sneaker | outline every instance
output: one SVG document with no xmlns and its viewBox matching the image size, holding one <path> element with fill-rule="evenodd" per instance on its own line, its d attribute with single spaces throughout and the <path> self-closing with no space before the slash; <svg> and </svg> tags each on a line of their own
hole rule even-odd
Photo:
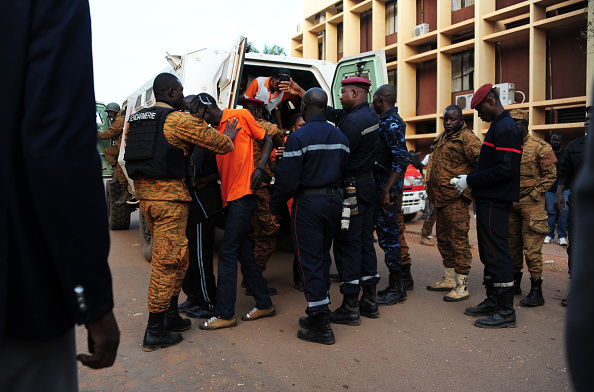
<svg viewBox="0 0 594 392">
<path fill-rule="evenodd" d="M 229 320 L 214 316 L 209 319 L 205 322 L 199 324 L 199 328 L 203 330 L 214 330 L 229 327 L 235 327 L 237 324 L 237 319 L 236 315 L 231 319 Z"/>
<path fill-rule="evenodd" d="M 561 237 L 563 238 L 559 238 L 559 245 L 564 246 L 568 246 L 568 241 L 566 237 Z"/>
<path fill-rule="evenodd" d="M 553 239 L 552 237 L 547 235 L 544 240 L 544 244 L 549 244 L 551 243 Z"/>
<path fill-rule="evenodd" d="M 242 315 L 242 317 L 241 317 L 243 321 L 251 321 L 266 317 L 274 316 L 275 314 L 275 308 L 273 304 L 270 308 L 266 309 L 259 309 L 255 307 L 248 313 L 246 315 Z"/>
<path fill-rule="evenodd" d="M 181 312 L 187 312 L 188 310 L 192 310 L 198 308 L 199 304 L 191 302 L 192 301 L 186 300 L 178 305 L 178 311 Z"/>
<path fill-rule="evenodd" d="M 421 236 L 420 241 L 421 244 L 428 246 L 434 246 L 435 244 L 431 238 L 427 237 Z"/>
</svg>

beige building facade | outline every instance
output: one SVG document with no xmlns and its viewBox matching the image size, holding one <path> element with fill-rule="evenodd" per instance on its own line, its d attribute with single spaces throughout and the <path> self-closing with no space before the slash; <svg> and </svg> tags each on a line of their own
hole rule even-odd
<svg viewBox="0 0 594 392">
<path fill-rule="evenodd" d="M 591 30 L 593 1 L 565 0 L 346 0 L 340 1 L 304 0 L 304 18 L 292 39 L 291 56 L 325 60 L 337 62 L 340 58 L 372 50 L 385 50 L 389 81 L 397 87 L 399 112 L 407 124 L 408 149 L 427 152 L 430 144 L 443 129 L 442 112 L 449 104 L 460 104 L 468 126 L 482 139 L 488 128 L 470 108 L 471 93 L 486 82 L 497 84 L 505 107 L 530 110 L 530 132 L 548 141 L 552 133 L 563 133 L 565 144 L 583 134 L 584 109 L 592 94 L 591 86 L 594 69 L 594 41 Z"/>
</svg>

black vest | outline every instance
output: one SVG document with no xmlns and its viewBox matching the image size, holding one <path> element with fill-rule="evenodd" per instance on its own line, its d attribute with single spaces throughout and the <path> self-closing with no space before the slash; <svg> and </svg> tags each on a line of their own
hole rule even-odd
<svg viewBox="0 0 594 392">
<path fill-rule="evenodd" d="M 138 174 L 150 177 L 179 179 L 186 177 L 184 150 L 174 146 L 167 141 L 163 132 L 164 123 L 167 116 L 173 109 L 157 107 L 150 107 L 130 115 L 125 152 L 126 170 L 132 179 Z"/>
</svg>

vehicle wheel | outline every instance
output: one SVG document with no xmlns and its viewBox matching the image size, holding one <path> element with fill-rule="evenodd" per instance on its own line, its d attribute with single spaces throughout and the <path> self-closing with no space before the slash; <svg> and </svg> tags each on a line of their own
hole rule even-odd
<svg viewBox="0 0 594 392">
<path fill-rule="evenodd" d="M 106 195 L 109 225 L 111 230 L 127 230 L 130 225 L 130 206 L 126 204 L 119 206 L 114 203 L 121 197 L 122 190 L 120 185 L 117 181 L 111 180 L 107 182 L 106 191 Z"/>
<path fill-rule="evenodd" d="M 143 214 L 139 208 L 139 218 L 140 232 L 141 242 L 143 250 L 143 254 L 146 260 L 149 262 L 151 261 L 152 249 L 152 236 L 149 227 Z"/>
<path fill-rule="evenodd" d="M 417 213 L 413 213 L 411 214 L 405 214 L 404 216 L 404 220 L 405 222 L 409 222 L 413 220 L 416 217 Z"/>
</svg>

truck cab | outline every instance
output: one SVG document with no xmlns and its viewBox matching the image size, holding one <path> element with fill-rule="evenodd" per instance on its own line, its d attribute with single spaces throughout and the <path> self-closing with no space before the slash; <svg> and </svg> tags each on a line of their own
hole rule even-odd
<svg viewBox="0 0 594 392">
<path fill-rule="evenodd" d="M 414 219 L 418 212 L 423 211 L 425 205 L 426 193 L 424 186 L 424 180 L 419 170 L 412 165 L 410 163 L 406 171 L 404 179 L 403 192 L 402 212 L 403 212 L 405 221 L 411 221 Z"/>
</svg>

